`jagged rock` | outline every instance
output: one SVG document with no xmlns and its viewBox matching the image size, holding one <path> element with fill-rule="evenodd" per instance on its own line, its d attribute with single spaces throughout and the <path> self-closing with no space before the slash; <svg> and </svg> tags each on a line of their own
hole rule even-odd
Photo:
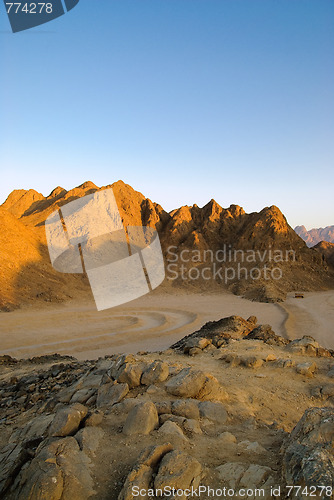
<svg viewBox="0 0 334 500">
<path fill-rule="evenodd" d="M 15 500 L 34 500 L 41 499 L 56 500 L 85 500 L 94 494 L 93 483 L 90 472 L 90 460 L 84 453 L 80 451 L 77 441 L 72 436 L 50 442 L 44 441 L 37 450 L 36 456 L 30 463 L 23 467 L 15 483 Z"/>
<path fill-rule="evenodd" d="M 156 469 L 163 456 L 172 450 L 172 446 L 169 442 L 162 445 L 154 446 L 144 449 L 138 458 L 136 465 L 127 477 L 121 492 L 118 497 L 118 500 L 132 500 L 137 497 L 136 491 L 144 490 L 147 492 L 152 480 L 154 470 Z M 150 497 L 141 495 L 141 498 L 149 500 Z"/>
<path fill-rule="evenodd" d="M 294 367 L 296 364 L 297 363 L 293 360 L 289 358 L 287 359 L 283 359 L 279 358 L 274 362 L 274 366 L 280 368 L 285 368 Z"/>
<path fill-rule="evenodd" d="M 87 402 L 97 391 L 96 389 L 80 389 L 74 393 L 70 400 L 71 404 L 77 402 L 82 404 L 86 404 Z"/>
<path fill-rule="evenodd" d="M 75 437 L 80 447 L 80 449 L 90 457 L 94 457 L 100 443 L 104 435 L 104 431 L 102 429 L 95 427 L 85 427 L 77 432 Z"/>
<path fill-rule="evenodd" d="M 142 491 L 148 492 L 149 487 L 152 480 L 153 471 L 151 467 L 143 464 L 134 467 L 132 471 L 128 475 L 125 482 L 121 492 L 118 497 L 118 500 L 132 500 L 137 497 L 136 492 Z M 144 500 L 149 500 L 148 494 L 139 496 Z"/>
<path fill-rule="evenodd" d="M 132 364 L 136 363 L 136 360 L 133 354 L 122 354 L 115 356 L 111 363 L 107 373 L 112 379 L 116 380 L 118 377 L 121 368 L 124 364 L 128 363 Z"/>
<path fill-rule="evenodd" d="M 286 347 L 287 350 L 295 354 L 311 356 L 326 357 L 331 357 L 331 352 L 321 346 L 316 342 L 314 338 L 310 336 L 304 336 L 300 339 L 296 339 L 289 343 Z"/>
<path fill-rule="evenodd" d="M 149 385 L 154 384 L 165 381 L 168 377 L 169 373 L 169 368 L 166 362 L 159 361 L 155 361 L 149 365 L 145 370 L 142 375 L 141 380 L 141 384 L 145 385 Z"/>
<path fill-rule="evenodd" d="M 272 471 L 269 467 L 253 464 L 247 466 L 246 464 L 237 462 L 228 462 L 216 468 L 222 481 L 231 488 L 235 489 L 239 488 L 254 489 L 259 487 L 263 488 L 265 483 Z M 265 497 L 269 499 L 269 496 Z"/>
<path fill-rule="evenodd" d="M 211 340 L 216 347 L 220 347 L 221 343 L 232 338 L 237 339 L 245 337 L 250 332 L 254 329 L 253 318 L 250 322 L 238 316 L 230 316 L 217 321 L 211 321 L 206 323 L 200 330 L 189 335 L 180 340 L 171 346 L 174 349 L 178 349 L 183 350 L 186 345 L 190 345 L 189 343 L 194 341 L 195 343 L 193 347 L 197 344 L 195 339 L 204 339 Z"/>
<path fill-rule="evenodd" d="M 206 401 L 204 402 L 200 402 L 199 404 L 200 416 L 203 418 L 208 419 L 218 424 L 225 424 L 228 417 L 225 408 L 222 403 L 218 402 L 212 402 Z"/>
<path fill-rule="evenodd" d="M 298 373 L 307 377 L 312 378 L 317 370 L 317 365 L 313 362 L 307 362 L 303 363 L 297 364 L 296 369 L 297 373 Z"/>
<path fill-rule="evenodd" d="M 89 415 L 86 419 L 84 423 L 86 428 L 87 427 L 91 426 L 93 427 L 98 426 L 102 423 L 103 419 L 103 413 L 99 411 L 98 411 Z"/>
<path fill-rule="evenodd" d="M 169 420 L 167 420 L 159 429 L 159 434 L 165 435 L 170 437 L 171 439 L 174 438 L 178 438 L 184 440 L 182 441 L 187 441 L 186 437 L 183 433 L 180 427 L 176 423 Z"/>
<path fill-rule="evenodd" d="M 269 345 L 285 346 L 289 344 L 290 341 L 282 337 L 275 334 L 270 325 L 266 324 L 264 325 L 260 325 L 252 330 L 246 337 L 248 339 L 260 340 L 264 342 Z"/>
<path fill-rule="evenodd" d="M 110 407 L 118 403 L 126 396 L 129 391 L 129 387 L 127 383 L 106 383 L 99 388 L 97 396 L 97 400 L 96 404 L 98 408 L 107 406 Z"/>
<path fill-rule="evenodd" d="M 51 425 L 49 429 L 49 436 L 58 437 L 63 437 L 75 434 L 77 431 L 81 422 L 88 413 L 88 409 L 84 406 L 78 403 L 76 403 L 70 406 L 60 409 L 53 420 Z"/>
<path fill-rule="evenodd" d="M 175 450 L 165 455 L 162 460 L 157 474 L 154 481 L 154 488 L 164 488 L 169 487 L 177 489 L 186 489 L 193 486 L 195 490 L 199 485 L 201 478 L 202 468 L 200 464 L 197 460 L 183 452 Z"/>
<path fill-rule="evenodd" d="M 333 450 L 334 436 L 334 408 L 311 408 L 306 410 L 303 416 L 291 433 L 284 444 L 283 449 L 283 478 L 286 484 L 307 486 L 318 485 L 324 485 L 334 487 L 334 454 Z M 305 498 L 297 495 L 296 498 Z"/>
<path fill-rule="evenodd" d="M 190 353 L 191 350 L 195 349 L 201 351 L 206 348 L 210 343 L 211 345 L 211 340 L 206 338 L 200 337 L 193 337 L 195 338 L 190 338 L 185 344 L 183 348 L 183 352 L 186 354 Z"/>
<path fill-rule="evenodd" d="M 150 467 L 155 468 L 164 456 L 173 449 L 172 445 L 169 443 L 163 443 L 165 444 L 154 446 L 154 445 L 147 448 L 142 451 L 138 458 L 138 463 L 150 466 Z"/>
<path fill-rule="evenodd" d="M 182 400 L 177 400 L 172 402 L 172 412 L 174 415 L 178 415 L 186 418 L 193 419 L 199 419 L 200 415 L 198 404 L 199 403 L 195 400 L 189 399 L 186 399 Z"/>
<path fill-rule="evenodd" d="M 10 442 L 17 443 L 17 442 L 24 443 L 28 443 L 34 441 L 40 441 L 48 435 L 48 429 L 50 425 L 54 418 L 54 415 L 42 415 L 34 418 L 24 427 L 18 429 L 12 434 L 10 438 Z"/>
<path fill-rule="evenodd" d="M 8 355 L 1 355 L 0 358 L 0 365 L 12 365 L 18 363 L 18 360 Z"/>
<path fill-rule="evenodd" d="M 16 475 L 24 464 L 30 457 L 28 450 L 24 448 L 21 444 L 14 443 L 10 443 L 0 451 L 0 498 L 4 494 L 13 481 Z"/>
<path fill-rule="evenodd" d="M 128 435 L 137 434 L 149 434 L 153 430 L 159 425 L 159 419 L 157 411 L 155 405 L 151 402 L 146 402 L 140 403 L 133 408 L 129 413 L 126 420 L 123 428 L 123 432 Z"/>
</svg>

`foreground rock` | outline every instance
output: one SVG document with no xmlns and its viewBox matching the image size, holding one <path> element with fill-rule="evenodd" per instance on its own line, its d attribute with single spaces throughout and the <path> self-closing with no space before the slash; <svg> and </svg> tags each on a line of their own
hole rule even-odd
<svg viewBox="0 0 334 500">
<path fill-rule="evenodd" d="M 306 486 L 328 486 L 334 488 L 334 408 L 312 408 L 307 410 L 288 438 L 284 446 L 283 469 L 283 478 L 286 484 Z M 305 498 L 305 495 L 297 495 L 297 498 Z M 320 498 L 329 498 L 324 493 Z"/>
<path fill-rule="evenodd" d="M 268 325 L 257 325 L 256 318 L 230 317 L 207 325 L 194 335 L 180 341 L 183 348 L 158 352 L 107 356 L 103 359 L 81 362 L 56 356 L 24 360 L 3 359 L 0 365 L 0 497 L 6 500 L 84 500 L 92 496 L 99 500 L 134 499 L 133 487 L 147 489 L 168 486 L 186 488 L 202 484 L 212 487 L 259 487 L 264 489 L 266 499 L 271 487 L 292 484 L 333 483 L 333 461 L 334 361 L 331 351 L 325 352 L 308 337 L 292 343 L 276 335 Z M 328 408 L 313 408 L 320 404 L 326 404 Z"/>
<path fill-rule="evenodd" d="M 43 442 L 37 450 L 36 456 L 30 463 L 23 467 L 15 483 L 17 500 L 35 500 L 39 499 L 58 500 L 86 500 L 94 494 L 93 483 L 90 472 L 90 460 L 84 453 L 80 451 L 79 445 L 75 438 L 71 437 L 67 437 L 59 440 Z"/>
</svg>

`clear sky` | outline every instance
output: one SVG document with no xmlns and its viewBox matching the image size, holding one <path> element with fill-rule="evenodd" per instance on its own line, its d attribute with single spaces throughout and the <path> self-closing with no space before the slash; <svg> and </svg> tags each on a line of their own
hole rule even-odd
<svg viewBox="0 0 334 500">
<path fill-rule="evenodd" d="M 11 33 L 4 7 L 0 2 L 0 68 L 1 82 L 0 105 L 0 203 L 15 188 L 33 188 L 47 195 L 57 184 L 69 189 L 88 179 L 102 186 L 122 179 L 168 210 L 186 204 L 203 205 L 212 198 L 225 207 L 233 203 L 241 205 L 249 212 L 274 204 L 279 206 L 292 226 L 303 223 L 307 228 L 334 225 L 334 1 L 327 0 L 80 0 L 79 4 L 69 13 L 43 26 L 16 34 Z"/>
</svg>

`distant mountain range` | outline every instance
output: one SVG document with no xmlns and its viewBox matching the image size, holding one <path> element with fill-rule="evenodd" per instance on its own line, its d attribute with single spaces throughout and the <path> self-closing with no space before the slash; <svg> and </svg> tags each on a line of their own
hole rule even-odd
<svg viewBox="0 0 334 500">
<path fill-rule="evenodd" d="M 32 304 L 43 301 L 61 302 L 73 298 L 92 297 L 87 277 L 83 274 L 65 274 L 57 272 L 51 265 L 46 242 L 44 222 L 51 213 L 68 202 L 103 189 L 112 187 L 124 226 L 152 226 L 158 231 L 165 259 L 166 273 L 171 258 L 179 266 L 203 268 L 211 263 L 190 259 L 191 255 L 210 255 L 210 251 L 221 253 L 230 248 L 260 255 L 257 262 L 240 257 L 239 262 L 244 272 L 255 267 L 278 266 L 284 271 L 282 279 L 255 278 L 250 280 L 237 276 L 226 281 L 219 274 L 215 274 L 213 279 L 183 279 L 180 274 L 174 281 L 166 278 L 159 290 L 181 287 L 191 291 L 219 291 L 224 288 L 253 300 L 272 302 L 284 299 L 287 292 L 301 290 L 319 290 L 334 288 L 334 270 L 326 257 L 330 249 L 310 249 L 289 225 L 277 206 L 266 207 L 259 212 L 247 213 L 237 204 L 224 209 L 213 199 L 204 206 L 183 206 L 168 213 L 159 204 L 155 203 L 122 181 L 100 188 L 90 181 L 68 191 L 58 186 L 46 197 L 32 189 L 13 191 L 0 207 L 0 310 L 10 310 L 23 304 Z M 295 260 L 278 262 L 271 259 L 269 254 L 276 249 L 280 252 L 295 252 Z M 229 262 L 222 262 L 221 267 L 230 266 Z M 172 246 L 173 254 L 167 250 Z"/>
<path fill-rule="evenodd" d="M 322 241 L 328 242 L 330 243 L 334 243 L 334 225 L 323 228 L 314 228 L 308 231 L 302 224 L 301 226 L 296 226 L 294 230 L 306 243 L 308 247 L 313 247 L 318 243 Z"/>
</svg>

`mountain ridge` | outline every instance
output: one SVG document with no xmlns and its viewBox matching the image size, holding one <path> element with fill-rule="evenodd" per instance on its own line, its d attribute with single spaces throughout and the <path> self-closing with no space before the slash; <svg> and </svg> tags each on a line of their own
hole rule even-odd
<svg viewBox="0 0 334 500">
<path fill-rule="evenodd" d="M 295 232 L 305 241 L 308 247 L 312 247 L 323 241 L 331 243 L 334 243 L 334 225 L 330 226 L 326 226 L 325 228 L 312 228 L 311 230 L 307 230 L 305 226 L 301 225 L 294 228 Z"/>
<path fill-rule="evenodd" d="M 0 254 L 7 256 L 0 261 L 0 277 L 4 285 L 0 294 L 0 305 L 3 309 L 16 307 L 24 303 L 32 303 L 37 300 L 61 301 L 89 292 L 88 280 L 85 275 L 66 275 L 56 272 L 49 261 L 44 224 L 49 215 L 71 201 L 103 189 L 112 188 L 124 226 L 152 226 L 158 231 L 168 271 L 168 248 L 175 246 L 180 267 L 182 250 L 203 252 L 208 249 L 215 254 L 225 248 L 238 249 L 243 252 L 258 251 L 266 252 L 269 248 L 278 252 L 286 252 L 292 249 L 296 254 L 296 260 L 280 263 L 285 276 L 278 281 L 265 279 L 262 275 L 259 279 L 250 281 L 248 275 L 254 263 L 241 261 L 232 263 L 235 267 L 242 264 L 244 275 L 226 281 L 220 276 L 210 281 L 200 278 L 195 282 L 191 279 L 183 280 L 178 272 L 176 280 L 171 280 L 169 274 L 160 290 L 171 287 L 194 288 L 200 291 L 227 289 L 235 293 L 255 300 L 270 301 L 284 300 L 287 292 L 295 290 L 322 290 L 334 287 L 334 276 L 331 263 L 316 249 L 310 249 L 289 225 L 279 208 L 274 205 L 264 208 L 259 212 L 246 213 L 241 206 L 233 204 L 224 209 L 213 198 L 204 206 L 182 206 L 170 212 L 120 180 L 100 188 L 89 180 L 68 191 L 58 185 L 47 197 L 34 190 L 14 190 L 0 207 L 1 211 L 11 216 L 3 219 L 6 230 L 0 233 Z M 201 261 L 185 263 L 185 267 L 197 267 L 199 275 L 206 264 Z M 26 254 L 24 249 L 28 240 L 33 242 L 34 252 Z M 275 265 L 267 259 L 269 254 L 261 260 L 260 266 Z M 46 276 L 43 282 L 40 276 Z"/>
</svg>

